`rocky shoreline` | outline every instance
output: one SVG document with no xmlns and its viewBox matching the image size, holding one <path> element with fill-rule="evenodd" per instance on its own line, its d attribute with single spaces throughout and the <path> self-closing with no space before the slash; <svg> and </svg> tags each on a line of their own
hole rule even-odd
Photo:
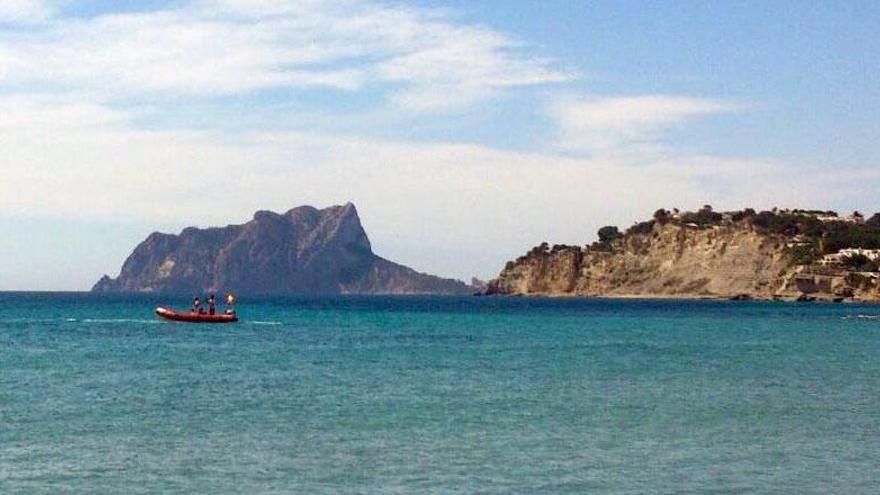
<svg viewBox="0 0 880 495">
<path fill-rule="evenodd" d="M 780 296 L 770 297 L 748 294 L 740 294 L 732 296 L 726 296 L 699 294 L 678 294 L 674 295 L 640 294 L 588 295 L 550 293 L 506 294 L 478 292 L 473 296 L 482 297 L 516 297 L 562 299 L 648 300 L 695 301 L 703 300 L 714 301 L 744 301 L 798 303 L 802 302 L 831 303 L 862 303 L 869 304 L 880 303 L 880 299 L 862 299 L 823 295 L 803 295 L 795 297 L 786 297 Z"/>
<path fill-rule="evenodd" d="M 659 209 L 654 219 L 637 224 L 621 233 L 615 226 L 600 229 L 597 241 L 585 246 L 549 245 L 544 242 L 516 260 L 508 262 L 497 278 L 489 282 L 483 294 L 561 297 L 652 298 L 855 302 L 880 302 L 880 277 L 876 262 L 868 258 L 874 251 L 855 249 L 847 244 L 863 244 L 870 248 L 880 241 L 880 217 L 876 216 L 864 224 L 834 216 L 830 220 L 820 219 L 818 214 L 801 210 L 765 212 L 744 211 L 717 213 L 707 206 L 697 212 L 677 213 Z M 838 253 L 857 253 L 842 257 Z"/>
</svg>

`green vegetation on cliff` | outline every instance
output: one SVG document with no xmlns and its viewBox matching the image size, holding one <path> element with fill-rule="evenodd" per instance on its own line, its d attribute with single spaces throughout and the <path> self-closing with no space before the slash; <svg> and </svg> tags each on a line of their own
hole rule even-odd
<svg viewBox="0 0 880 495">
<path fill-rule="evenodd" d="M 709 204 L 696 211 L 681 212 L 660 209 L 655 212 L 652 220 L 637 223 L 625 231 L 624 236 L 650 233 L 655 223 L 672 223 L 702 229 L 731 224 L 746 224 L 763 234 L 784 236 L 793 240 L 788 249 L 794 264 L 808 264 L 816 261 L 824 254 L 835 253 L 843 249 L 859 248 L 864 249 L 880 249 L 880 213 L 875 214 L 867 220 L 857 211 L 845 219 L 833 211 L 795 209 L 791 210 L 776 209 L 758 212 L 750 208 L 727 212 L 716 212 Z M 598 243 L 594 243 L 594 247 L 607 247 L 607 232 L 618 228 L 611 226 L 600 228 Z"/>
<path fill-rule="evenodd" d="M 588 246 L 587 250 L 607 252 L 612 250 L 627 238 L 636 235 L 646 235 L 651 233 L 655 224 L 665 225 L 670 224 L 699 229 L 704 229 L 726 225 L 750 227 L 762 234 L 782 236 L 790 240 L 788 251 L 793 264 L 804 265 L 816 262 L 825 254 L 835 253 L 843 249 L 880 249 L 880 212 L 865 220 L 858 211 L 845 218 L 830 210 L 776 209 L 757 212 L 751 208 L 726 212 L 716 212 L 711 205 L 705 205 L 697 211 L 686 211 L 659 209 L 655 211 L 651 220 L 635 223 L 624 231 L 613 225 L 604 226 L 597 231 L 597 240 Z M 536 255 L 545 254 L 574 246 L 556 245 L 552 248 L 545 242 L 533 248 L 524 256 L 520 257 L 517 261 Z M 868 268 L 874 265 L 864 264 Z"/>
</svg>

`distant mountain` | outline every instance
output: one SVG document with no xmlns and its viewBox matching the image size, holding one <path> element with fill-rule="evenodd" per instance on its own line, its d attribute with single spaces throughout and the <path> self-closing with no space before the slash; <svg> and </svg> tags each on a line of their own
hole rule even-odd
<svg viewBox="0 0 880 495">
<path fill-rule="evenodd" d="M 153 233 L 137 247 L 125 262 L 118 277 L 114 279 L 104 275 L 91 290 L 98 292 L 157 292 L 191 294 L 231 291 L 246 294 L 466 294 L 473 290 L 461 281 L 424 274 L 374 255 L 353 203 L 319 210 L 310 206 L 297 207 L 283 214 L 259 210 L 252 220 L 242 225 L 202 229 L 191 227 L 185 229 L 178 235 Z"/>
</svg>

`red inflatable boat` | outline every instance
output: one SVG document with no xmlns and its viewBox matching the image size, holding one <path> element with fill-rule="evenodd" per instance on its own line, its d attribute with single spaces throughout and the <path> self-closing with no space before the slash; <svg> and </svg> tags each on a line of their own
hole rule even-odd
<svg viewBox="0 0 880 495">
<path fill-rule="evenodd" d="M 198 323 L 230 323 L 239 321 L 237 317 L 234 313 L 223 313 L 211 315 L 206 313 L 184 312 L 178 312 L 161 307 L 157 307 L 155 312 L 159 317 L 170 320 L 176 321 Z"/>
</svg>

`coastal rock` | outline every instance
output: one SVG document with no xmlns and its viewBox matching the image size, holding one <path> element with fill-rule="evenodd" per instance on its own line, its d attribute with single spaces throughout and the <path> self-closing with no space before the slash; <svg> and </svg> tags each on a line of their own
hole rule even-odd
<svg viewBox="0 0 880 495">
<path fill-rule="evenodd" d="M 816 262 L 798 263 L 795 257 L 799 251 L 795 236 L 768 232 L 756 227 L 752 220 L 722 220 L 722 215 L 706 210 L 713 215 L 705 224 L 669 220 L 660 214 L 663 221 L 649 221 L 636 225 L 624 234 L 606 235 L 613 229 L 600 230 L 600 240 L 589 246 L 553 246 L 543 243 L 514 261 L 508 262 L 497 278 L 489 282 L 485 294 L 553 296 L 721 298 L 739 300 L 760 299 L 803 300 L 880 299 L 880 286 L 877 279 L 853 273 L 840 266 L 822 266 Z"/>
<path fill-rule="evenodd" d="M 125 262 L 118 277 L 114 279 L 104 275 L 91 290 L 99 292 L 161 292 L 185 294 L 232 290 L 241 293 L 256 294 L 468 294 L 473 290 L 462 282 L 424 274 L 374 255 L 353 203 L 319 210 L 310 206 L 302 206 L 281 214 L 268 211 L 257 211 L 252 220 L 242 225 L 202 229 L 191 227 L 185 229 L 178 235 L 153 233 L 137 247 Z"/>
</svg>

